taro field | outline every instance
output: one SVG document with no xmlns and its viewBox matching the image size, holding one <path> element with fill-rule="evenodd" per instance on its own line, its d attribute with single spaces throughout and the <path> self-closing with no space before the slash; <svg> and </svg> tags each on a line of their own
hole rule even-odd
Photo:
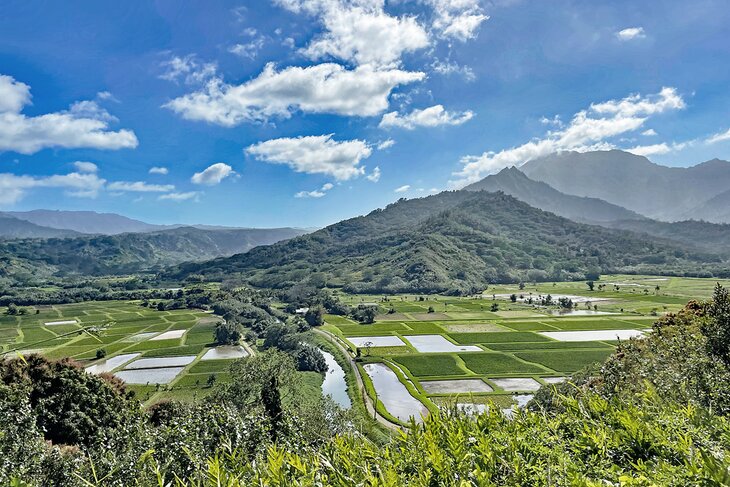
<svg viewBox="0 0 730 487">
<path fill-rule="evenodd" d="M 61 305 L 28 307 L 27 314 L 18 316 L 0 315 L 0 351 L 6 356 L 28 355 L 36 352 L 52 359 L 69 357 L 77 361 L 91 373 L 111 373 L 124 380 L 139 399 L 148 403 L 164 398 L 191 400 L 207 393 L 214 382 L 228 380 L 228 366 L 232 359 L 248 355 L 251 350 L 241 347 L 214 347 L 213 332 L 218 319 L 210 313 L 188 310 L 159 311 L 141 306 L 137 301 L 106 301 Z"/>
<path fill-rule="evenodd" d="M 403 295 L 399 296 L 340 296 L 351 305 L 377 304 L 381 312 L 373 324 L 359 324 L 346 317 L 327 315 L 324 330 L 335 336 L 352 354 L 361 358 L 358 366 L 371 399 L 377 398 L 379 411 L 389 419 L 402 422 L 446 402 L 456 402 L 459 407 L 481 409 L 490 401 L 504 408 L 525 403 L 541 386 L 562 381 L 587 365 L 604 360 L 614 349 L 618 340 L 627 340 L 650 332 L 652 323 L 662 314 L 677 309 L 693 298 L 705 298 L 711 294 L 715 281 L 707 279 L 686 279 L 644 276 L 607 276 L 594 283 L 594 290 L 590 291 L 586 283 L 543 283 L 539 285 L 501 286 L 489 289 L 479 296 L 463 297 Z M 571 299 L 574 307 L 568 312 L 556 303 L 560 297 Z M 551 294 L 552 304 L 544 305 L 540 299 Z"/>
</svg>

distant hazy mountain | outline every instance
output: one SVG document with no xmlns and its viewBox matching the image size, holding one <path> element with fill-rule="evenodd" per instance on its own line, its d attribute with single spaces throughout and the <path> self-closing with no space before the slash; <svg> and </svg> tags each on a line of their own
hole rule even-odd
<svg viewBox="0 0 730 487">
<path fill-rule="evenodd" d="M 596 223 L 620 220 L 639 220 L 644 218 L 639 214 L 597 198 L 581 197 L 562 193 L 545 183 L 532 180 L 515 167 L 504 169 L 497 174 L 491 175 L 480 181 L 466 187 L 465 190 L 474 191 L 482 190 L 494 192 L 501 191 L 514 197 L 534 207 L 580 222 L 592 222 Z"/>
<path fill-rule="evenodd" d="M 108 236 L 85 236 L 70 238 L 0 240 L 0 277 L 7 276 L 18 278 L 21 273 L 36 272 L 46 275 L 82 274 L 87 275 L 122 274 L 156 270 L 186 261 L 199 261 L 246 252 L 257 246 L 271 244 L 304 234 L 303 230 L 287 228 L 267 229 L 204 230 L 191 227 L 182 227 L 164 231 L 141 233 L 130 233 Z"/>
<path fill-rule="evenodd" d="M 730 272 L 721 257 L 661 238 L 652 238 L 631 232 L 578 223 L 532 207 L 504 193 L 453 191 L 418 199 L 402 200 L 364 216 L 343 221 L 313 233 L 265 247 L 259 247 L 247 253 L 200 263 L 185 263 L 169 270 L 165 275 L 170 278 L 183 278 L 192 274 L 201 274 L 211 281 L 237 275 L 255 285 L 263 287 L 287 287 L 308 279 L 356 292 L 436 292 L 482 290 L 490 283 L 541 280 L 580 280 L 598 273 L 619 272 L 721 275 Z"/>
<path fill-rule="evenodd" d="M 40 226 L 24 220 L 22 220 L 6 214 L 0 213 L 0 239 L 29 238 L 39 238 L 68 237 L 80 234 L 69 230 L 62 230 Z"/>
<path fill-rule="evenodd" d="M 99 213 L 91 211 L 68 211 L 39 209 L 25 212 L 5 212 L 17 218 L 45 227 L 57 229 L 72 230 L 79 233 L 92 234 L 114 235 L 132 232 L 147 232 L 164 229 L 164 226 L 154 225 L 112 213 Z"/>
<path fill-rule="evenodd" d="M 699 214 L 703 220 L 717 223 L 730 222 L 730 189 L 713 197 L 685 213 L 686 218 L 696 218 Z"/>
<path fill-rule="evenodd" d="M 616 150 L 581 153 L 563 152 L 530 161 L 519 168 L 531 179 L 544 182 L 563 193 L 580 196 L 598 198 L 655 219 L 670 221 L 692 219 L 730 222 L 723 208 L 718 209 L 712 199 L 730 189 L 730 162 L 716 159 L 687 168 L 667 167 L 652 163 L 647 158 Z"/>
</svg>

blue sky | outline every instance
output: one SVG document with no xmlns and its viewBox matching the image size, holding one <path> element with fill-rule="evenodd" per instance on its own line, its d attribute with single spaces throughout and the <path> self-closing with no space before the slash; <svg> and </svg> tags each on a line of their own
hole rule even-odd
<svg viewBox="0 0 730 487">
<path fill-rule="evenodd" d="M 185 222 L 243 226 L 321 226 L 381 207 L 399 198 L 456 188 L 506 167 L 558 150 L 629 149 L 663 165 L 688 166 L 716 157 L 730 159 L 730 40 L 730 10 L 724 0 L 634 2 L 630 1 L 424 0 L 266 0 L 237 2 L 135 1 L 42 2 L 4 0 L 0 17 L 0 210 L 44 208 L 105 210 L 159 223 Z"/>
</svg>

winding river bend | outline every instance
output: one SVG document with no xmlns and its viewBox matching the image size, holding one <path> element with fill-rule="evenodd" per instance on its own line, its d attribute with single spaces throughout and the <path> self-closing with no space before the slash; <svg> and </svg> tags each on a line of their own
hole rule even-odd
<svg viewBox="0 0 730 487">
<path fill-rule="evenodd" d="M 322 385 L 322 389 L 323 395 L 329 395 L 341 407 L 345 409 L 351 408 L 352 404 L 347 391 L 347 384 L 345 378 L 345 372 L 332 354 L 322 349 L 321 351 L 328 366 L 328 370 L 325 375 Z"/>
</svg>

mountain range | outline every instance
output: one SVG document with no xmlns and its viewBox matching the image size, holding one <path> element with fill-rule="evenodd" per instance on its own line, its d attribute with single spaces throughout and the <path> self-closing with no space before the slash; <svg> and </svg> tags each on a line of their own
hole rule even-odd
<svg viewBox="0 0 730 487">
<path fill-rule="evenodd" d="M 578 153 L 574 152 L 563 152 L 532 160 L 519 167 L 520 171 L 533 180 L 545 183 L 561 193 L 582 197 L 597 198 L 653 219 L 664 221 L 702 220 L 718 223 L 730 223 L 730 162 L 716 159 L 689 167 L 669 167 L 656 164 L 644 157 L 617 150 Z"/>
<path fill-rule="evenodd" d="M 489 283 L 502 282 L 584 279 L 608 272 L 646 273 L 714 276 L 728 274 L 725 258 L 668 239 L 581 223 L 533 207 L 503 192 L 469 191 L 451 191 L 423 198 L 399 201 L 364 216 L 343 221 L 313 233 L 269 246 L 256 248 L 247 253 L 200 263 L 182 263 L 164 274 L 171 278 L 183 278 L 195 273 L 213 281 L 236 275 L 258 287 L 286 287 L 306 280 L 330 286 L 341 286 L 352 292 L 465 292 L 485 288 Z"/>
</svg>

